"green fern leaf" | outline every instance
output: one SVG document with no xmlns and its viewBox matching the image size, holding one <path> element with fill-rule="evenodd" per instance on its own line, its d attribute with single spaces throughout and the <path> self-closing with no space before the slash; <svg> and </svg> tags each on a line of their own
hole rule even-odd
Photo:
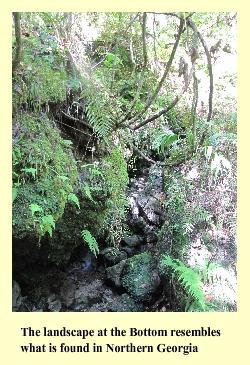
<svg viewBox="0 0 250 365">
<path fill-rule="evenodd" d="M 43 208 L 37 204 L 30 204 L 30 206 L 29 206 L 31 210 L 32 216 L 34 216 L 34 213 L 37 212 L 43 212 Z"/>
<path fill-rule="evenodd" d="M 31 173 L 34 179 L 36 179 L 36 177 L 37 169 L 33 168 L 23 168 L 21 171 L 28 173 Z"/>
<path fill-rule="evenodd" d="M 40 228 L 45 231 L 47 231 L 50 235 L 52 238 L 52 226 L 55 230 L 55 224 L 54 219 L 52 215 L 46 215 L 48 216 L 43 216 L 42 219 L 42 224 L 40 224 Z"/>
<path fill-rule="evenodd" d="M 94 254 L 97 258 L 97 254 L 99 254 L 99 247 L 97 242 L 90 232 L 87 230 L 82 230 L 82 232 L 81 233 L 83 238 L 88 245 L 90 249 Z"/>
<path fill-rule="evenodd" d="M 197 301 L 197 306 L 203 310 L 204 310 L 205 306 L 205 300 L 204 295 L 202 290 L 201 279 L 199 275 L 193 270 L 192 269 L 187 267 L 178 259 L 171 259 L 170 255 L 164 257 L 162 262 L 167 266 L 170 266 L 174 271 L 177 275 L 177 279 L 179 280 L 182 285 L 184 290 L 186 291 L 188 296 L 190 296 Z"/>
<path fill-rule="evenodd" d="M 79 201 L 77 197 L 74 193 L 70 193 L 68 196 L 68 200 L 70 200 L 74 202 L 78 207 L 80 210 L 80 206 Z"/>
<path fill-rule="evenodd" d="M 90 188 L 88 185 L 88 184 L 85 183 L 83 187 L 84 190 L 87 196 L 90 200 L 96 204 L 96 203 L 92 197 L 91 193 Z"/>
</svg>

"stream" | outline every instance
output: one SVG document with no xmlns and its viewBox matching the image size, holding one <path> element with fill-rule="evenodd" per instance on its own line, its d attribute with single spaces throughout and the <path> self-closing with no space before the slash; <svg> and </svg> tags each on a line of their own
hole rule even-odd
<svg viewBox="0 0 250 365">
<path fill-rule="evenodd" d="M 17 281 L 13 281 L 13 311 L 24 311 L 41 312 L 45 311 L 56 312 L 122 312 L 155 311 L 157 304 L 161 300 L 162 290 L 162 283 L 157 269 L 159 254 L 157 247 L 158 233 L 164 221 L 165 215 L 162 204 L 164 200 L 162 174 L 161 167 L 149 166 L 141 166 L 140 174 L 130 177 L 128 196 L 130 203 L 130 210 L 127 217 L 127 224 L 130 230 L 130 235 L 124 237 L 117 248 L 109 247 L 103 242 L 99 242 L 100 254 L 96 258 L 86 245 L 80 245 L 74 251 L 69 262 L 63 266 L 52 265 L 48 267 L 37 266 L 28 270 L 27 275 L 39 277 L 38 285 L 22 287 L 22 291 Z"/>
</svg>

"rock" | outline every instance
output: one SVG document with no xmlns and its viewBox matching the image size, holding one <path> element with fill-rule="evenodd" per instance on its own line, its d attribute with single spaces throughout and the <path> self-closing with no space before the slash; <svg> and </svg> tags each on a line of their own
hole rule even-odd
<svg viewBox="0 0 250 365">
<path fill-rule="evenodd" d="M 106 269 L 106 271 L 107 279 L 111 281 L 116 287 L 120 287 L 122 286 L 121 281 L 121 275 L 126 262 L 124 259 L 123 261 L 122 261 L 115 265 Z"/>
<path fill-rule="evenodd" d="M 165 216 L 165 212 L 160 202 L 157 198 L 150 196 L 146 196 L 142 194 L 143 195 L 138 198 L 138 204 L 140 213 L 146 220 L 148 222 L 151 224 L 158 226 L 164 221 Z"/>
<path fill-rule="evenodd" d="M 116 312 L 137 312 L 142 311 L 142 306 L 138 303 L 136 303 L 134 299 L 130 297 L 127 293 L 125 293 L 120 296 L 113 301 L 112 302 L 109 307 L 109 311 Z"/>
<path fill-rule="evenodd" d="M 18 283 L 14 280 L 13 279 L 12 286 L 12 311 L 14 312 L 18 311 L 18 310 L 22 303 L 21 289 Z"/>
<path fill-rule="evenodd" d="M 70 307 L 73 304 L 75 295 L 76 287 L 74 280 L 70 279 L 68 279 L 64 281 L 62 286 L 60 289 L 60 294 L 61 300 L 66 307 Z"/>
<path fill-rule="evenodd" d="M 120 250 L 113 247 L 109 247 L 104 249 L 99 253 L 104 257 L 104 261 L 106 265 L 106 266 L 110 266 L 114 265 L 123 260 L 127 258 L 127 256 L 126 252 Z"/>
<path fill-rule="evenodd" d="M 148 232 L 146 236 L 146 242 L 149 243 L 157 242 L 158 241 L 158 237 L 156 233 L 152 231 L 150 232 Z"/>
<path fill-rule="evenodd" d="M 55 293 L 53 293 L 49 295 L 47 302 L 50 303 L 54 301 L 55 301 L 56 297 Z"/>
<path fill-rule="evenodd" d="M 130 226 L 132 231 L 137 234 L 139 233 L 143 233 L 143 231 L 146 225 L 146 223 L 142 217 L 138 217 L 138 218 L 130 220 L 128 223 L 129 223 L 129 227 Z"/>
<path fill-rule="evenodd" d="M 107 302 L 97 303 L 92 306 L 88 309 L 85 311 L 90 312 L 138 312 L 142 311 L 142 306 L 140 303 L 136 303 L 134 299 L 126 293 L 125 293 L 120 296 L 115 296 L 112 300 Z"/>
<path fill-rule="evenodd" d="M 131 236 L 127 236 L 124 238 L 123 239 L 121 243 L 123 243 L 123 242 L 130 247 L 135 247 L 141 244 L 143 240 L 143 238 L 141 236 L 137 235 L 133 235 Z"/>
<path fill-rule="evenodd" d="M 49 311 L 54 312 L 60 312 L 62 305 L 61 306 L 61 302 L 60 300 L 57 300 L 53 301 L 49 302 L 49 303 L 48 307 Z"/>
<path fill-rule="evenodd" d="M 154 267 L 154 261 L 150 253 L 143 253 L 142 254 L 136 255 L 131 258 L 127 259 L 122 275 L 122 279 L 121 281 L 122 285 L 133 298 L 137 301 L 151 300 L 151 295 L 156 291 L 160 284 L 160 280 L 158 276 Z"/>
<path fill-rule="evenodd" d="M 96 279 L 89 284 L 82 283 L 84 284 L 80 285 L 78 289 L 76 289 L 75 296 L 75 304 L 79 306 L 83 304 L 86 305 L 90 302 L 95 303 L 102 300 L 102 296 L 105 289 L 101 280 L 97 279 Z"/>
</svg>

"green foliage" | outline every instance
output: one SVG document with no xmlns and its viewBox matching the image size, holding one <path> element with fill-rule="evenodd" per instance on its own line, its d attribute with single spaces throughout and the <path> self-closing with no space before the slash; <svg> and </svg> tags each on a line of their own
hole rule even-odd
<svg viewBox="0 0 250 365">
<path fill-rule="evenodd" d="M 114 66 L 115 55 L 110 53 L 108 53 L 107 56 L 107 60 L 106 60 L 103 62 L 105 66 L 109 67 L 110 68 L 114 68 L 115 64 Z M 116 58 L 116 65 L 121 64 L 122 64 L 122 60 L 121 60 L 118 58 Z"/>
<path fill-rule="evenodd" d="M 165 149 L 168 149 L 172 143 L 178 139 L 178 135 L 171 133 L 173 134 L 169 134 L 163 133 L 164 134 L 159 134 L 154 141 L 153 140 L 152 147 L 153 149 L 158 151 L 158 153 L 164 153 Z"/>
<path fill-rule="evenodd" d="M 110 155 L 104 160 L 105 171 L 104 173 L 108 198 L 106 201 L 108 212 L 106 219 L 104 223 L 104 229 L 106 236 L 107 241 L 112 245 L 117 245 L 121 239 L 124 235 L 126 228 L 125 224 L 126 218 L 126 214 L 128 207 L 128 201 L 126 195 L 126 191 L 129 180 L 127 170 L 127 165 L 123 157 L 121 152 L 118 147 L 114 147 Z"/>
<path fill-rule="evenodd" d="M 24 116 L 21 121 L 20 136 L 13 147 L 13 189 L 13 199 L 13 235 L 21 238 L 28 234 L 40 235 L 45 233 L 47 227 L 50 227 L 50 221 L 41 221 L 41 216 L 34 224 L 34 218 L 38 218 L 37 214 L 43 212 L 43 216 L 53 216 L 55 223 L 63 214 L 65 206 L 68 200 L 68 195 L 73 192 L 73 187 L 77 180 L 77 172 L 75 163 L 69 147 L 65 145 L 53 123 L 45 118 L 38 119 L 28 116 Z M 44 228 L 39 227 L 40 222 Z M 31 214 L 26 213 L 31 209 Z"/>
<path fill-rule="evenodd" d="M 55 224 L 54 219 L 52 215 L 46 215 L 48 216 L 43 216 L 41 220 L 43 222 L 41 223 L 40 224 L 40 228 L 42 232 L 43 235 L 45 233 L 43 232 L 48 232 L 52 238 L 52 226 L 55 230 Z"/>
<path fill-rule="evenodd" d="M 90 187 L 85 181 L 82 187 L 85 192 L 87 197 L 94 203 L 96 203 L 92 197 Z"/>
<path fill-rule="evenodd" d="M 99 136 L 106 139 L 115 128 L 116 122 L 114 114 L 115 109 L 113 104 L 111 102 L 108 92 L 102 87 L 88 81 L 83 90 L 80 97 L 84 97 L 87 101 L 86 110 L 89 123 L 93 126 L 94 130 Z"/>
<path fill-rule="evenodd" d="M 18 191 L 16 187 L 15 187 L 13 187 L 12 190 L 12 204 L 17 197 L 18 193 Z"/>
<path fill-rule="evenodd" d="M 166 219 L 168 223 L 167 227 L 163 227 L 164 232 L 167 229 L 173 240 L 173 249 L 176 253 L 179 252 L 184 251 L 189 244 L 192 236 L 198 230 L 204 231 L 204 229 L 214 227 L 213 216 L 213 212 L 205 208 L 198 199 L 189 199 L 194 194 L 192 180 L 189 180 L 180 173 L 176 173 L 173 175 L 164 175 L 165 187 L 165 191 L 167 198 L 165 202 L 166 214 Z M 200 190 L 195 190 L 196 194 Z"/>
<path fill-rule="evenodd" d="M 80 208 L 80 206 L 79 201 L 77 197 L 74 193 L 70 193 L 68 196 L 68 200 L 73 201 L 78 207 L 79 210 Z"/>
<path fill-rule="evenodd" d="M 99 255 L 99 248 L 98 244 L 96 240 L 88 230 L 82 230 L 82 232 L 81 233 L 83 238 L 88 245 L 90 249 L 94 254 L 96 257 L 98 253 Z"/>
<path fill-rule="evenodd" d="M 27 173 L 31 173 L 33 177 L 33 179 L 37 179 L 36 178 L 37 169 L 35 168 L 24 168 L 20 171 L 23 171 Z"/>
<path fill-rule="evenodd" d="M 38 212 L 43 212 L 43 208 L 37 204 L 30 204 L 30 206 L 31 212 L 33 217 L 35 213 Z"/>
<path fill-rule="evenodd" d="M 42 235 L 46 232 L 49 232 L 50 236 L 52 236 L 52 229 L 51 227 L 55 228 L 55 223 L 54 219 L 52 215 L 48 215 L 44 216 L 43 213 L 43 208 L 37 204 L 30 204 L 30 208 L 32 216 L 34 220 L 34 225 L 37 226 L 37 230 L 40 235 Z M 36 223 L 38 223 L 38 227 L 37 225 Z M 34 214 L 37 213 L 39 214 Z"/>
<path fill-rule="evenodd" d="M 210 305 L 206 303 L 204 294 L 203 294 L 201 277 L 198 273 L 184 265 L 179 259 L 172 259 L 169 255 L 165 255 L 162 259 L 161 264 L 160 262 L 161 269 L 164 273 L 164 267 L 170 267 L 172 271 L 172 280 L 176 277 L 185 291 L 187 295 L 185 299 L 186 304 L 185 307 L 185 311 L 213 311 Z"/>
<path fill-rule="evenodd" d="M 230 172 L 232 167 L 230 161 L 226 158 L 220 153 L 219 154 L 213 146 L 217 146 L 220 142 L 224 142 L 225 140 L 224 138 L 219 139 L 220 134 L 219 133 L 215 135 L 214 135 L 209 138 L 210 142 L 214 144 L 213 145 L 209 145 L 204 148 L 204 151 L 207 162 L 210 163 L 211 172 L 215 177 L 216 179 L 219 175 L 219 173 L 226 173 Z M 228 141 L 230 141 L 231 134 L 230 136 L 229 134 L 229 139 L 225 139 Z M 233 142 L 235 139 L 235 135 L 231 135 L 233 136 Z"/>
<path fill-rule="evenodd" d="M 159 268 L 161 274 L 167 277 L 171 276 L 171 281 L 175 290 L 175 294 L 185 311 L 192 312 L 215 311 L 231 311 L 235 304 L 233 298 L 235 294 L 235 288 L 232 282 L 232 273 L 217 263 L 209 261 L 211 259 L 206 259 L 202 264 L 196 263 L 194 268 L 187 267 L 181 260 L 175 259 L 168 255 L 163 255 L 160 261 Z M 176 279 L 181 286 L 176 285 Z"/>
</svg>

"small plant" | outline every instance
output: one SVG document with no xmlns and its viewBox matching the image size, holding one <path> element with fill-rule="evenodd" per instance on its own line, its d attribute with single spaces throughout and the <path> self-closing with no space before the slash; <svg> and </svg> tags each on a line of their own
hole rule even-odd
<svg viewBox="0 0 250 365">
<path fill-rule="evenodd" d="M 77 197 L 74 193 L 69 193 L 68 198 L 68 200 L 70 200 L 74 202 L 78 207 L 79 210 L 80 208 L 80 206 L 79 201 Z"/>
<path fill-rule="evenodd" d="M 88 245 L 90 249 L 94 254 L 97 258 L 97 254 L 99 254 L 99 248 L 98 244 L 96 240 L 88 230 L 82 230 L 82 232 L 81 233 L 83 238 Z"/>
<path fill-rule="evenodd" d="M 227 310 L 234 305 L 229 293 L 233 293 L 233 286 L 230 272 L 228 271 L 218 264 L 206 259 L 202 265 L 197 262 L 194 269 L 188 267 L 178 259 L 174 259 L 168 255 L 164 255 L 160 263 L 160 269 L 163 275 L 167 275 L 166 268 L 170 268 L 172 273 L 172 280 L 176 278 L 179 282 L 186 295 L 181 297 L 185 305 L 185 311 L 192 312 L 199 312 L 220 310 L 223 308 Z M 205 295 L 204 290 L 205 286 L 210 291 L 210 295 Z M 211 300 L 214 299 L 214 304 Z"/>
<path fill-rule="evenodd" d="M 43 222 L 40 225 L 40 229 L 43 231 L 47 231 L 50 235 L 51 238 L 52 236 L 52 226 L 55 230 L 55 224 L 54 219 L 52 215 L 45 215 L 47 216 L 43 216 L 41 220 Z"/>
<path fill-rule="evenodd" d="M 158 153 L 164 153 L 166 147 L 168 149 L 172 143 L 178 139 L 178 135 L 176 134 L 170 133 L 172 134 L 167 134 L 163 133 L 163 134 L 158 135 L 156 139 L 153 142 L 152 147 L 155 151 L 156 149 Z"/>
<path fill-rule="evenodd" d="M 186 267 L 179 259 L 173 259 L 169 256 L 164 255 L 161 264 L 164 266 L 169 267 L 173 270 L 172 277 L 173 278 L 177 277 L 178 280 L 187 294 L 185 311 L 187 311 L 187 306 L 189 306 L 191 299 L 196 302 L 197 306 L 201 311 L 205 311 L 206 306 L 205 299 L 202 289 L 201 277 L 195 271 L 190 268 Z"/>
</svg>

